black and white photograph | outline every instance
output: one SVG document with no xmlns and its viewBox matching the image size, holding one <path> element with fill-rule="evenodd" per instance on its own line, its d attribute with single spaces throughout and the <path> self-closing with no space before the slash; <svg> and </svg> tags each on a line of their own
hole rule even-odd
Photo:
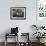
<svg viewBox="0 0 46 46">
<path fill-rule="evenodd" d="M 13 20 L 22 20 L 26 19 L 26 7 L 11 7 L 10 10 L 10 19 Z"/>
</svg>

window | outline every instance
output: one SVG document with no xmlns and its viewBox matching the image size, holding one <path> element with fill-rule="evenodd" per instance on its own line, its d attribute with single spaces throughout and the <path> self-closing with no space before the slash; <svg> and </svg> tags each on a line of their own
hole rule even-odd
<svg viewBox="0 0 46 46">
<path fill-rule="evenodd" d="M 43 17 L 44 18 L 45 17 L 46 19 L 46 0 L 38 0 L 37 3 L 37 14 L 39 17 Z"/>
</svg>

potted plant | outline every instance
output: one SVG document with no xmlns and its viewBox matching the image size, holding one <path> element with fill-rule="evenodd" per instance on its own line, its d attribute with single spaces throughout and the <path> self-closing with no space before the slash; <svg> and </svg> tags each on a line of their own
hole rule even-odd
<svg viewBox="0 0 46 46">
<path fill-rule="evenodd" d="M 33 35 L 36 37 L 38 42 L 41 43 L 40 41 L 42 38 L 46 38 L 43 36 L 46 36 L 46 33 L 44 32 L 35 32 Z"/>
</svg>

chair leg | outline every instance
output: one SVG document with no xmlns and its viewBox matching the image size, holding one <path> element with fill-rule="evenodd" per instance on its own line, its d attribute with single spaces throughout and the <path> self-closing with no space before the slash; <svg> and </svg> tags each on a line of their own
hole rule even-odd
<svg viewBox="0 0 46 46">
<path fill-rule="evenodd" d="M 5 40 L 5 46 L 7 46 L 7 42 Z"/>
<path fill-rule="evenodd" d="M 5 40 L 4 43 L 5 41 L 5 46 L 7 46 L 7 32 L 5 35 Z"/>
</svg>

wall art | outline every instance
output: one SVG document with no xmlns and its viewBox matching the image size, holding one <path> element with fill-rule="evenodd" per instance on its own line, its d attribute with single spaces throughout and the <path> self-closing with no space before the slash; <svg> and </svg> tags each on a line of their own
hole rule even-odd
<svg viewBox="0 0 46 46">
<path fill-rule="evenodd" d="M 26 18 L 26 7 L 11 7 L 10 10 L 10 19 L 13 20 L 25 20 Z"/>
</svg>

